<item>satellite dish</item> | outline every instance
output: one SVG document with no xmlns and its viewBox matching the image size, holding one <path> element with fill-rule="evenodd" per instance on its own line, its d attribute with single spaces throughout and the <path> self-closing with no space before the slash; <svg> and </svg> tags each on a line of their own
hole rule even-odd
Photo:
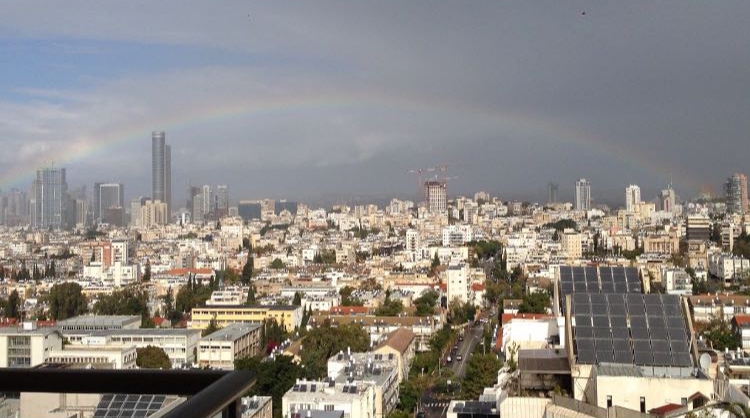
<svg viewBox="0 0 750 418">
<path fill-rule="evenodd" d="M 702 353 L 699 359 L 700 368 L 705 371 L 707 371 L 709 367 L 711 362 L 711 358 L 709 354 L 707 353 Z"/>
</svg>

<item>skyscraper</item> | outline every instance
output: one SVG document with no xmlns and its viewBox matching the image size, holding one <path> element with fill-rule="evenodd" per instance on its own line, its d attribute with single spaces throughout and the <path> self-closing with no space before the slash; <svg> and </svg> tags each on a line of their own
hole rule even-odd
<svg viewBox="0 0 750 418">
<path fill-rule="evenodd" d="M 558 201 L 558 188 L 559 188 L 558 184 L 552 182 L 548 184 L 548 203 L 550 204 L 559 202 Z"/>
<path fill-rule="evenodd" d="M 94 213 L 94 219 L 98 222 L 100 222 L 104 216 L 105 210 L 112 208 L 124 208 L 125 204 L 124 199 L 124 187 L 122 183 L 94 183 L 94 194 L 93 199 L 94 205 L 93 209 Z"/>
<path fill-rule="evenodd" d="M 428 181 L 424 183 L 426 200 L 427 200 L 428 208 L 431 213 L 442 213 L 447 211 L 447 187 L 445 182 L 441 181 Z"/>
<path fill-rule="evenodd" d="M 216 189 L 216 206 L 215 210 L 216 218 L 219 219 L 224 217 L 228 215 L 229 204 L 228 187 L 225 185 L 218 185 Z"/>
<path fill-rule="evenodd" d="M 725 184 L 726 202 L 728 213 L 735 213 L 744 214 L 748 213 L 748 184 L 747 175 L 740 173 L 735 173 L 728 178 Z"/>
<path fill-rule="evenodd" d="M 626 202 L 626 212 L 634 212 L 636 205 L 641 202 L 640 186 L 630 184 L 626 189 L 626 194 L 625 198 Z"/>
<path fill-rule="evenodd" d="M 37 170 L 35 181 L 32 184 L 32 204 L 31 213 L 32 217 L 31 221 L 33 227 L 37 229 L 45 229 L 50 228 L 59 229 L 64 228 L 65 217 L 67 195 L 66 173 L 64 168 L 55 168 L 51 167 Z"/>
<path fill-rule="evenodd" d="M 165 132 L 158 132 L 154 131 L 152 135 L 152 200 L 167 203 L 168 212 L 171 211 L 171 147 L 165 144 Z"/>
<path fill-rule="evenodd" d="M 575 191 L 575 209 L 587 211 L 591 209 L 591 185 L 586 179 L 582 178 L 576 182 Z"/>
</svg>

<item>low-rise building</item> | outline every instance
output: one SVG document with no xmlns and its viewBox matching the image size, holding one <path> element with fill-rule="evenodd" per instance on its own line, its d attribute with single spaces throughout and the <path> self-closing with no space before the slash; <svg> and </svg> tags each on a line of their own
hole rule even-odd
<svg viewBox="0 0 750 418">
<path fill-rule="evenodd" d="M 241 399 L 241 418 L 272 418 L 273 414 L 272 407 L 272 397 L 268 396 L 253 396 L 251 397 L 245 397 Z"/>
<path fill-rule="evenodd" d="M 302 317 L 302 307 L 298 306 L 284 305 L 271 305 L 267 306 L 230 306 L 193 308 L 189 327 L 193 329 L 206 329 L 213 319 L 218 327 L 225 327 L 233 323 L 254 323 L 258 324 L 267 320 L 274 320 L 288 332 L 291 332 L 300 325 Z"/>
<path fill-rule="evenodd" d="M 381 341 L 373 352 L 383 355 L 390 359 L 392 357 L 396 359 L 398 363 L 398 377 L 400 382 L 408 378 L 409 371 L 416 353 L 416 335 L 410 330 L 406 328 L 400 328 L 390 333 L 383 341 Z"/>
<path fill-rule="evenodd" d="M 244 324 L 234 323 L 202 338 L 198 345 L 198 352 L 197 354 L 199 367 L 226 370 L 234 370 L 234 361 L 237 359 L 250 356 L 256 356 L 260 352 L 261 336 L 261 324 Z"/>
<path fill-rule="evenodd" d="M 139 329 L 141 325 L 141 317 L 137 315 L 84 315 L 62 320 L 57 322 L 57 326 L 64 335 L 69 332 L 88 331 L 112 330 L 127 329 Z"/>
<path fill-rule="evenodd" d="M 290 417 L 307 410 L 330 411 L 343 411 L 345 418 L 376 418 L 375 390 L 372 384 L 358 383 L 354 382 L 338 383 L 334 381 L 314 381 L 300 380 L 282 397 L 282 417 Z"/>
<path fill-rule="evenodd" d="M 74 364 L 96 369 L 136 369 L 136 364 L 137 354 L 135 346 L 131 345 L 127 346 L 117 345 L 66 345 L 63 349 L 59 350 L 56 349 L 50 350 L 49 357 L 45 362 L 59 364 Z"/>
<path fill-rule="evenodd" d="M 59 331 L 53 328 L 35 328 L 31 323 L 26 323 L 21 327 L 8 327 L 0 328 L 0 367 L 10 367 L 14 368 L 33 367 L 43 363 L 49 358 L 51 350 L 62 350 L 63 338 Z"/>
</svg>

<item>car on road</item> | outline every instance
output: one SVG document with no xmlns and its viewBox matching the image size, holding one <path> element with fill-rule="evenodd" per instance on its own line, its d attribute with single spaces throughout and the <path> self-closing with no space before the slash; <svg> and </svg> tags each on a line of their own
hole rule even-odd
<svg viewBox="0 0 750 418">
<path fill-rule="evenodd" d="M 457 355 L 456 360 L 458 361 L 462 361 L 462 355 L 458 354 L 460 355 Z"/>
<path fill-rule="evenodd" d="M 452 361 L 452 360 L 451 356 L 448 356 L 446 360 L 447 363 L 451 363 Z"/>
<path fill-rule="evenodd" d="M 460 335 L 458 339 L 460 342 L 464 341 L 464 336 L 462 335 Z"/>
</svg>

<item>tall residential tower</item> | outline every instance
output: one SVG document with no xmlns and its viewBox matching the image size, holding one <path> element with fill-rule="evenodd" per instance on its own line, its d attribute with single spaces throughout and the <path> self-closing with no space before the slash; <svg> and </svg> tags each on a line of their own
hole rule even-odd
<svg viewBox="0 0 750 418">
<path fill-rule="evenodd" d="M 727 211 L 730 213 L 736 213 L 743 214 L 748 213 L 748 184 L 747 175 L 740 173 L 735 173 L 726 180 L 725 187 Z"/>
<path fill-rule="evenodd" d="M 167 204 L 168 213 L 171 213 L 171 147 L 166 145 L 165 136 L 165 132 L 155 132 L 152 133 L 152 195 L 151 197 L 153 201 L 160 201 Z"/>
<path fill-rule="evenodd" d="M 65 227 L 67 203 L 67 191 L 66 172 L 64 168 L 57 168 L 51 167 L 37 170 L 36 178 L 32 185 L 31 219 L 32 227 L 39 229 L 61 229 Z"/>
<path fill-rule="evenodd" d="M 641 195 L 640 186 L 630 184 L 626 189 L 626 212 L 634 212 L 636 207 L 641 201 Z"/>
<path fill-rule="evenodd" d="M 575 209 L 580 210 L 587 211 L 591 209 L 591 185 L 586 179 L 582 178 L 576 182 L 575 191 Z"/>
</svg>

